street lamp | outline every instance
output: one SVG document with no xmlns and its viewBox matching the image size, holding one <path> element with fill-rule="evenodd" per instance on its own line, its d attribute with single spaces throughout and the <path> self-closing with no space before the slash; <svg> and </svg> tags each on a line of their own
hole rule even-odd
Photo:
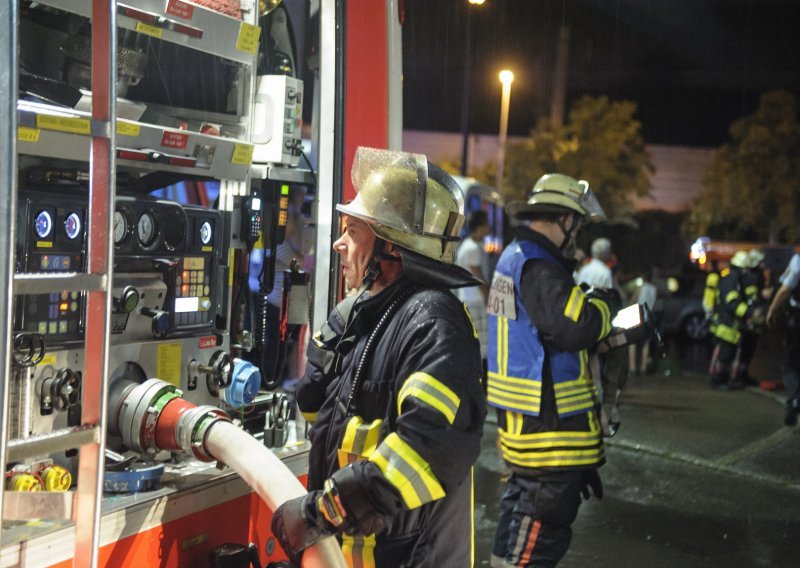
<svg viewBox="0 0 800 568">
<path fill-rule="evenodd" d="M 466 177 L 468 166 L 469 125 L 472 55 L 472 10 L 467 8 L 467 21 L 465 39 L 464 73 L 463 82 L 461 108 L 461 123 L 462 145 L 461 168 L 461 175 Z M 485 0 L 469 0 L 469 4 L 473 6 L 480 6 L 484 4 Z"/>
<path fill-rule="evenodd" d="M 514 79 L 514 75 L 512 71 L 505 69 L 499 72 L 499 78 L 502 85 L 501 111 L 500 116 L 499 141 L 496 187 L 498 193 L 502 194 L 505 156 L 509 110 L 511 89 L 511 85 Z"/>
</svg>

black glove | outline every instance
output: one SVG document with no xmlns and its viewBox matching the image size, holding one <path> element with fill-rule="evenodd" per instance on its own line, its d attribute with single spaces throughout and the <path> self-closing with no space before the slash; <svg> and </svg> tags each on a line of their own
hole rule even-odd
<svg viewBox="0 0 800 568">
<path fill-rule="evenodd" d="M 588 500 L 592 492 L 596 498 L 602 500 L 603 496 L 603 491 L 602 482 L 598 472 L 596 469 L 591 469 L 583 472 L 581 483 L 581 493 L 585 501 Z"/>
<path fill-rule="evenodd" d="M 610 311 L 610 315 L 612 320 L 621 308 L 622 304 L 620 293 L 614 289 L 592 288 L 587 289 L 586 294 L 588 298 L 598 298 L 607 304 Z"/>
<path fill-rule="evenodd" d="M 306 495 L 287 501 L 276 510 L 273 516 L 271 526 L 272 531 L 294 566 L 299 567 L 301 564 L 302 554 L 304 550 L 324 537 L 340 532 L 335 526 L 328 522 L 320 512 L 318 503 L 323 491 L 312 491 Z"/>
</svg>

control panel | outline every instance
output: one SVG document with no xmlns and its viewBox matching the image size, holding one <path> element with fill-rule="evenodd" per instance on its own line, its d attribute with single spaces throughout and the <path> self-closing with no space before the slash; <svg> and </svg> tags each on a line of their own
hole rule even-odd
<svg viewBox="0 0 800 568">
<path fill-rule="evenodd" d="M 17 259 L 16 273 L 28 273 L 81 272 L 85 269 L 85 221 L 88 208 L 86 198 L 78 192 L 71 193 L 63 189 L 57 195 L 45 192 L 21 191 L 18 210 Z M 48 347 L 68 344 L 80 340 L 83 334 L 84 293 L 63 291 L 58 293 L 19 296 L 16 309 L 15 330 L 40 334 L 45 337 Z"/>
<path fill-rule="evenodd" d="M 117 199 L 114 223 L 114 238 L 115 242 L 114 311 L 112 315 L 112 333 L 125 334 L 132 339 L 161 338 L 207 332 L 214 328 L 217 309 L 217 275 L 221 245 L 222 213 L 213 209 L 184 205 L 165 200 L 120 195 Z"/>
</svg>

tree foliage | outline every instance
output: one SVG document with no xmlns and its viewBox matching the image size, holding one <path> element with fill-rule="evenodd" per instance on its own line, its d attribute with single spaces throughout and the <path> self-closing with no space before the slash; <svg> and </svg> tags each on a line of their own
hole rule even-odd
<svg viewBox="0 0 800 568">
<path fill-rule="evenodd" d="M 650 176 L 654 170 L 641 133 L 641 123 L 634 118 L 636 104 L 629 101 L 612 101 L 604 97 L 583 97 L 574 104 L 564 125 L 554 128 L 544 119 L 532 132 L 530 137 L 523 142 L 509 145 L 506 158 L 503 193 L 506 200 L 525 200 L 536 179 L 545 173 L 556 172 L 588 180 L 610 219 L 628 218 L 632 210 L 632 197 L 648 195 L 650 187 Z M 476 172 L 475 176 L 493 184 L 496 166 L 491 163 L 485 172 Z"/>
<path fill-rule="evenodd" d="M 740 238 L 764 240 L 774 243 L 781 241 L 796 242 L 800 237 L 800 130 L 797 99 L 787 91 L 779 90 L 763 93 L 757 112 L 733 122 L 729 130 L 731 140 L 716 151 L 703 179 L 703 188 L 694 205 L 689 226 L 698 233 L 720 238 Z"/>
</svg>

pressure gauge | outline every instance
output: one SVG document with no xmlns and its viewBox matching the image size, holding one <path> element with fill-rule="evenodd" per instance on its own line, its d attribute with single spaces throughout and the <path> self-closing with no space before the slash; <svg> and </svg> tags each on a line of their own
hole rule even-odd
<svg viewBox="0 0 800 568">
<path fill-rule="evenodd" d="M 113 236 L 115 245 L 121 243 L 127 235 L 128 227 L 127 217 L 120 211 L 115 211 L 114 215 Z"/>
<path fill-rule="evenodd" d="M 213 235 L 212 232 L 212 227 L 210 222 L 207 221 L 202 224 L 200 231 L 200 238 L 203 245 L 208 245 L 211 240 Z"/>
<path fill-rule="evenodd" d="M 44 210 L 38 213 L 34 221 L 34 228 L 36 233 L 39 238 L 46 238 L 50 233 L 52 229 L 52 218 L 48 211 Z"/>
<path fill-rule="evenodd" d="M 137 235 L 140 242 L 143 246 L 149 246 L 154 242 L 156 235 L 156 223 L 152 213 L 146 212 L 139 217 L 137 225 Z"/>
<path fill-rule="evenodd" d="M 82 228 L 80 216 L 74 212 L 69 214 L 64 223 L 66 235 L 71 241 L 78 237 L 81 233 L 81 228 Z"/>
</svg>

